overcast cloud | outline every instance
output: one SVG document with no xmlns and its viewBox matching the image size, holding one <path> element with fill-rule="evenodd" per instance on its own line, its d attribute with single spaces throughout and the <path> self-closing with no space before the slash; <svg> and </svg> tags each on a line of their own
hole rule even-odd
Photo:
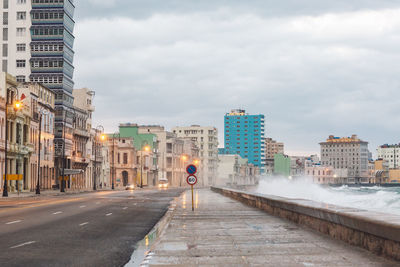
<svg viewBox="0 0 400 267">
<path fill-rule="evenodd" d="M 251 114 L 266 114 L 266 135 L 285 143 L 285 150 L 290 154 L 319 153 L 319 145 L 329 134 L 348 136 L 354 133 L 370 143 L 370 150 L 374 152 L 378 144 L 399 142 L 400 52 L 400 5 L 392 1 L 335 1 L 280 1 L 278 6 L 275 1 L 174 1 L 90 0 L 76 3 L 75 80 L 77 88 L 86 86 L 96 90 L 96 104 L 95 122 L 104 125 L 107 131 L 115 131 L 120 122 L 133 122 L 141 124 L 159 124 L 170 128 L 174 126 L 195 124 L 216 126 L 220 133 L 220 145 L 223 145 L 223 115 L 232 108 L 244 108 Z"/>
</svg>

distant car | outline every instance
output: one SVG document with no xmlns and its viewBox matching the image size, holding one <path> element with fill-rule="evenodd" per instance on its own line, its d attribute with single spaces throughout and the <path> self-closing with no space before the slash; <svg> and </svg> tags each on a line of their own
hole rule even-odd
<svg viewBox="0 0 400 267">
<path fill-rule="evenodd" d="M 127 184 L 125 189 L 128 190 L 133 190 L 134 189 L 134 185 L 132 184 Z"/>
<path fill-rule="evenodd" d="M 168 180 L 166 179 L 159 179 L 158 184 L 159 188 L 168 188 L 169 184 Z"/>
</svg>

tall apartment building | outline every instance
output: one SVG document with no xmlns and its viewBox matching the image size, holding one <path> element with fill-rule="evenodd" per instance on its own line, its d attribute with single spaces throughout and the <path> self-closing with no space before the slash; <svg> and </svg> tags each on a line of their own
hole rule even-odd
<svg viewBox="0 0 400 267">
<path fill-rule="evenodd" d="M 199 184 L 202 186 L 206 186 L 215 184 L 218 168 L 218 132 L 216 128 L 211 126 L 205 126 L 194 125 L 186 127 L 176 127 L 171 130 L 179 137 L 185 138 L 189 138 L 194 141 L 199 149 L 199 153 L 200 161 L 198 174 L 199 176 Z"/>
<path fill-rule="evenodd" d="M 284 143 L 275 141 L 271 138 L 265 138 L 265 143 L 266 159 L 273 159 L 275 154 L 281 153 L 279 154 L 284 154 Z"/>
<path fill-rule="evenodd" d="M 336 169 L 348 169 L 348 174 L 350 178 L 364 177 L 368 177 L 368 142 L 360 140 L 357 135 L 353 135 L 350 137 L 337 137 L 330 135 L 328 139 L 324 142 L 320 142 L 321 152 L 321 166 L 331 166 Z"/>
<path fill-rule="evenodd" d="M 72 91 L 73 87 L 73 58 L 74 54 L 73 49 L 74 38 L 73 34 L 74 24 L 73 16 L 75 7 L 72 0 L 3 0 L 1 5 L 2 9 L 2 42 L 0 53 L 2 57 L 2 70 L 16 77 L 19 82 L 26 81 L 39 82 L 56 93 L 55 106 L 56 111 L 55 136 L 55 150 L 59 166 L 63 153 L 66 158 L 72 157 L 72 125 L 73 121 L 72 117 L 73 101 Z M 70 158 L 65 163 L 70 168 Z"/>
<path fill-rule="evenodd" d="M 249 162 L 260 168 L 261 173 L 265 172 L 266 157 L 265 150 L 265 116 L 261 114 L 257 115 L 250 115 L 243 110 L 239 109 L 235 109 L 230 112 L 225 114 L 224 119 L 224 132 L 225 154 L 238 154 L 243 158 L 247 158 Z"/>
<path fill-rule="evenodd" d="M 382 159 L 386 161 L 388 164 L 390 169 L 391 168 L 400 168 L 400 144 L 393 144 L 391 145 L 386 144 L 379 146 L 377 149 L 377 153 L 378 159 Z"/>
</svg>

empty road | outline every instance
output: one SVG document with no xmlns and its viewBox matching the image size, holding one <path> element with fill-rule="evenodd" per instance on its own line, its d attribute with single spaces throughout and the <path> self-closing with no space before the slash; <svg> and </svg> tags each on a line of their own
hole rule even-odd
<svg viewBox="0 0 400 267">
<path fill-rule="evenodd" d="M 145 190 L 123 191 L 110 191 L 76 194 L 68 194 L 64 196 L 45 196 L 37 198 L 1 199 L 0 204 L 0 266 L 120 266 L 128 261 L 134 249 L 134 245 L 146 235 L 165 213 L 172 199 L 180 195 L 183 189 L 156 190 L 147 189 Z"/>
</svg>

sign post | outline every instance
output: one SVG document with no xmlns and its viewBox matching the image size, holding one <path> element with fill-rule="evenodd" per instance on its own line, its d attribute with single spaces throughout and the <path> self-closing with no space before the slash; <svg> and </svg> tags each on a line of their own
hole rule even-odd
<svg viewBox="0 0 400 267">
<path fill-rule="evenodd" d="M 194 211 L 194 202 L 193 191 L 193 187 L 197 182 L 197 178 L 194 174 L 197 172 L 197 168 L 196 166 L 191 164 L 187 166 L 186 170 L 189 175 L 187 178 L 187 182 L 191 187 L 192 206 L 192 211 Z"/>
</svg>

